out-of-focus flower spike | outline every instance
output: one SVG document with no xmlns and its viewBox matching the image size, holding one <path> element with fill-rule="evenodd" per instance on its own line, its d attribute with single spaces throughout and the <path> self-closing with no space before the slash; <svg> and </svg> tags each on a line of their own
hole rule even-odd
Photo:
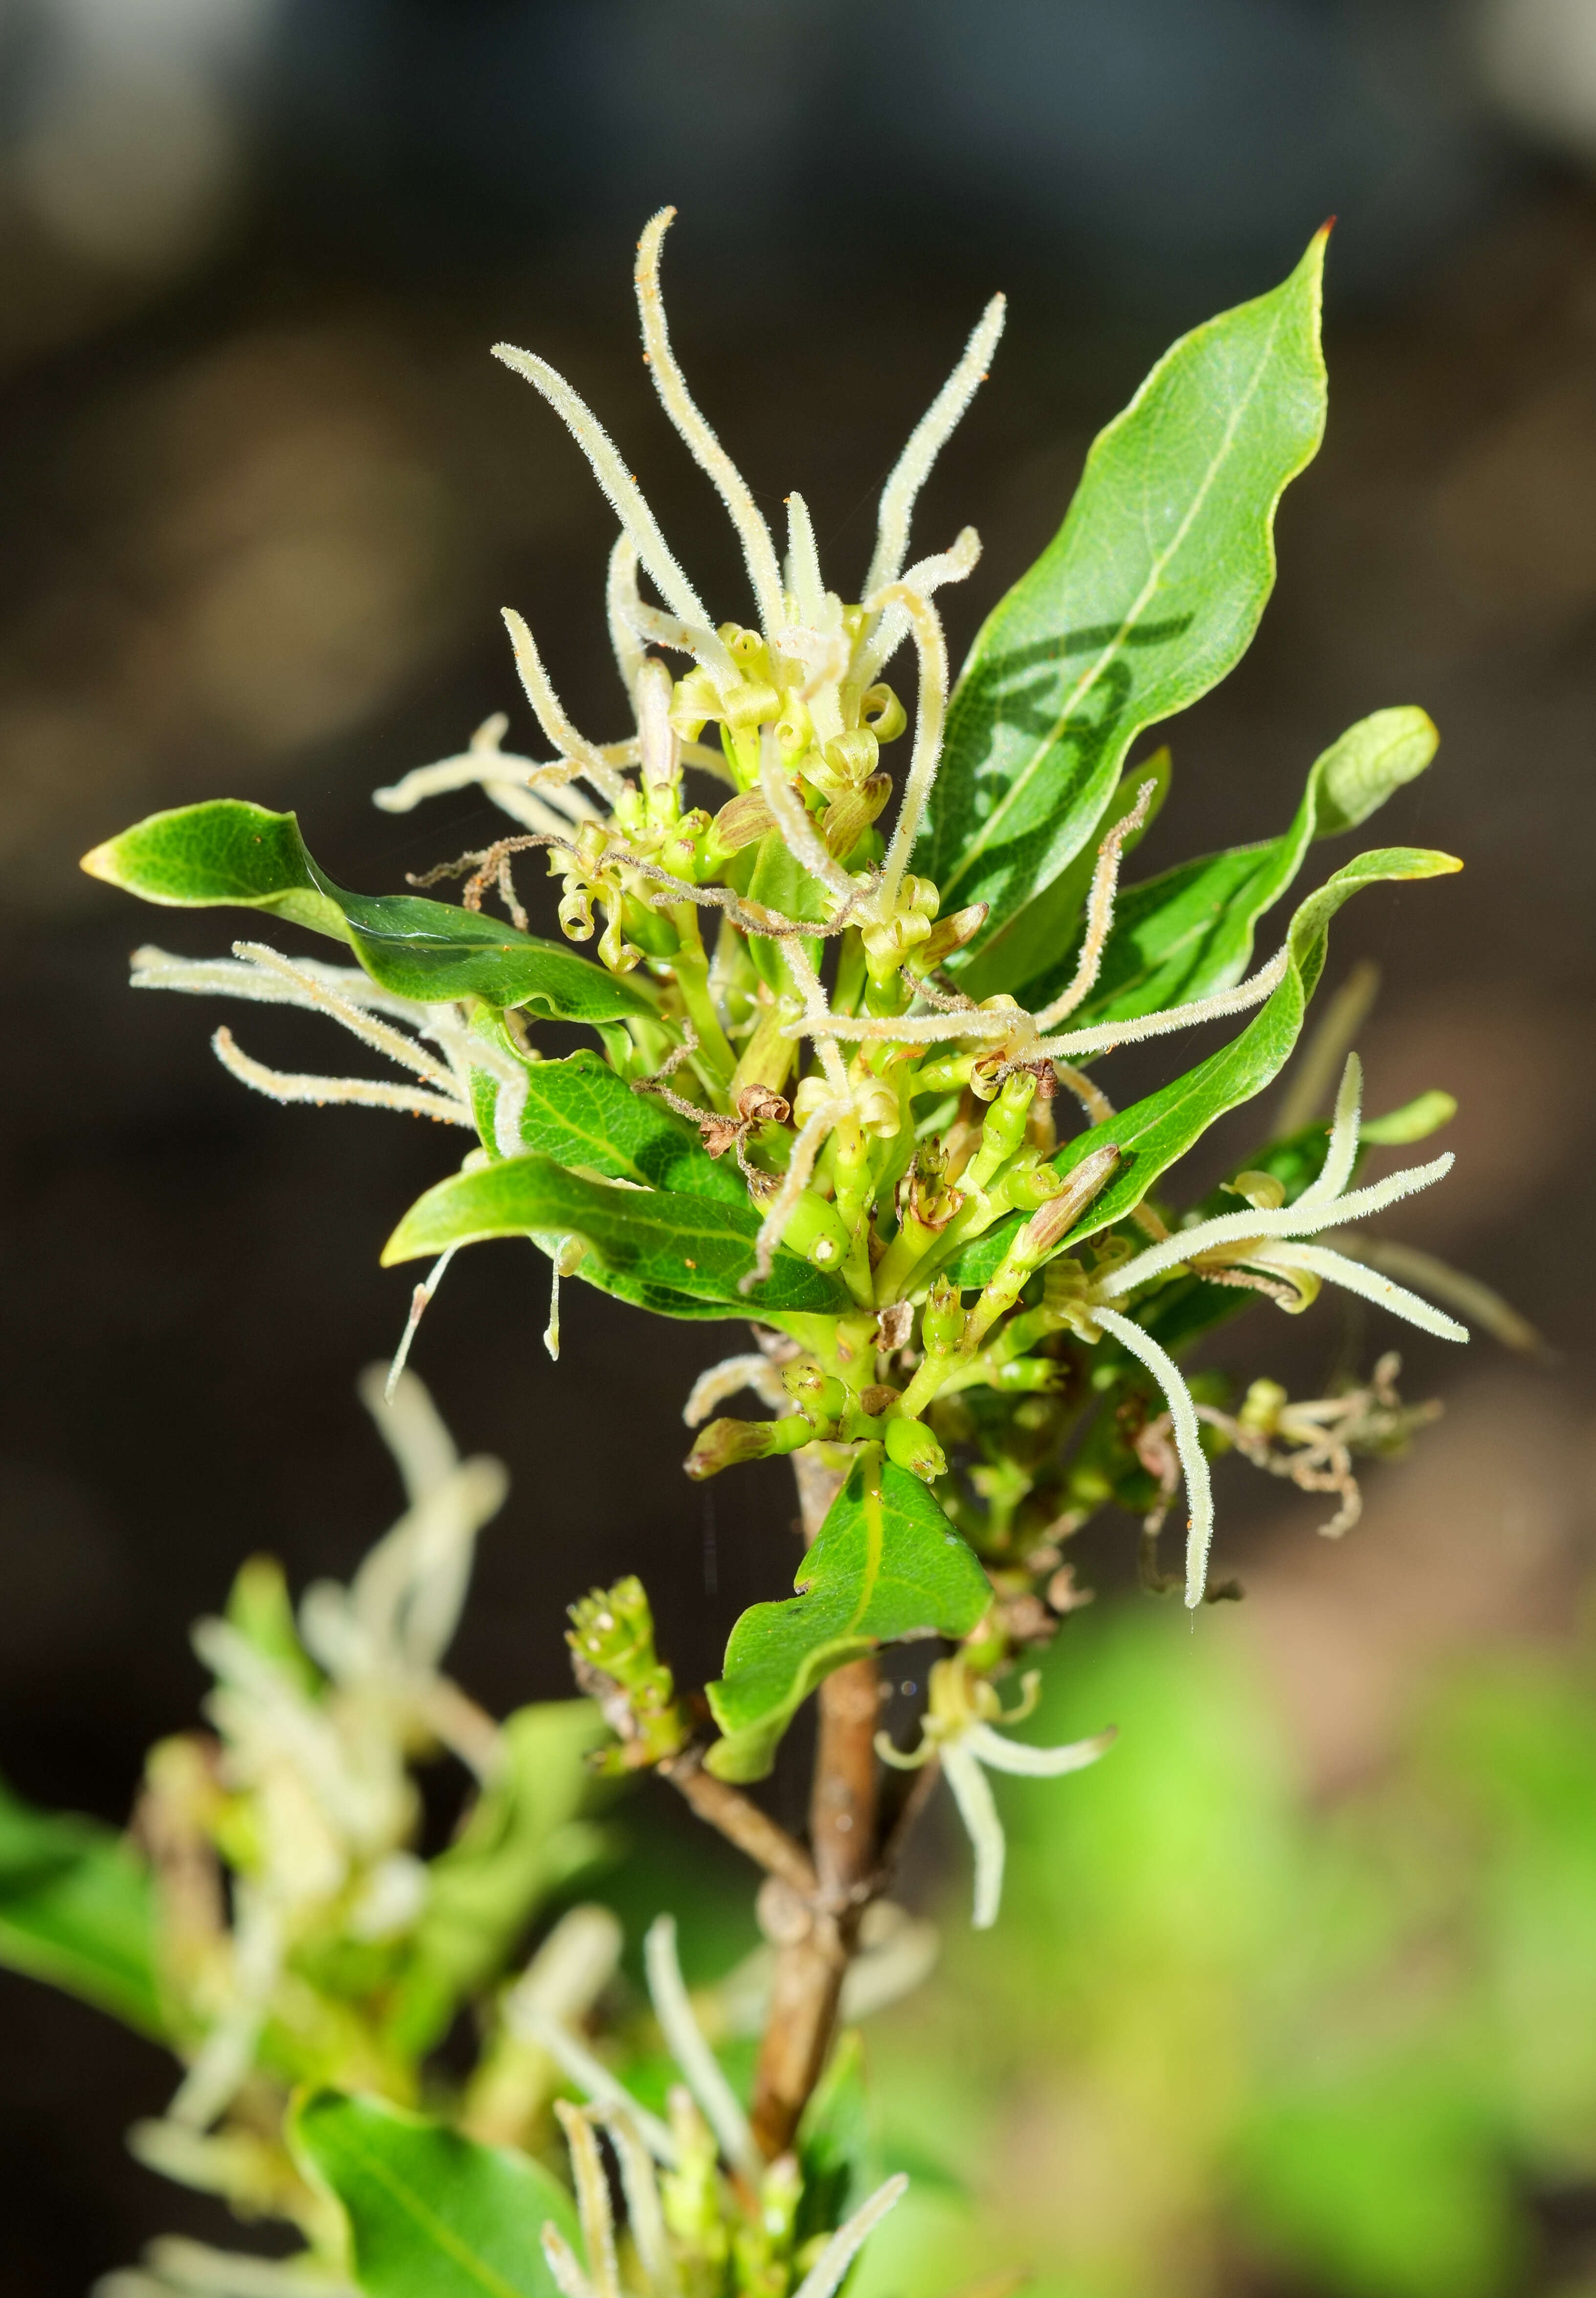
<svg viewBox="0 0 1596 2298">
<path fill-rule="evenodd" d="M 666 1913 L 657 1917 L 645 1936 L 645 1967 L 650 1997 L 667 2045 L 730 2165 L 755 2183 L 765 2168 L 747 2117 L 698 2025 L 679 1966 L 674 1918 Z"/>
<path fill-rule="evenodd" d="M 550 2273 L 563 2298 L 599 2298 L 594 2287 L 583 2273 L 575 2253 L 551 2220 L 544 2224 L 541 2236 L 541 2245 Z"/>
<path fill-rule="evenodd" d="M 666 2126 L 637 2102 L 606 2065 L 536 1999 L 519 1999 L 513 1994 L 506 2003 L 506 2024 L 518 2038 L 534 2043 L 552 2058 L 570 2081 L 600 2107 L 620 2109 L 629 2115 L 652 2157 L 666 2168 L 675 2169 L 680 2156 L 676 2140 Z"/>
<path fill-rule="evenodd" d="M 398 1467 L 409 1501 L 413 1507 L 447 1483 L 460 1464 L 459 1451 L 424 1383 L 413 1374 L 395 1382 L 392 1376 L 385 1382 L 380 1366 L 368 1367 L 357 1381 L 357 1393 Z"/>
<path fill-rule="evenodd" d="M 889 2178 L 834 2233 L 795 2293 L 793 2298 L 834 2298 L 853 2260 L 870 2234 L 908 2190 L 909 2179 L 901 2171 Z"/>
<path fill-rule="evenodd" d="M 590 2114 L 563 2100 L 555 2101 L 555 2112 L 564 2131 L 572 2164 L 582 2229 L 588 2254 L 589 2277 L 597 2298 L 620 2298 L 614 2220 L 608 2185 Z"/>
<path fill-rule="evenodd" d="M 1006 1851 L 1005 1839 L 996 1804 L 980 1765 L 965 1735 L 945 1742 L 940 1750 L 942 1767 L 972 1844 L 974 1859 L 974 1898 L 972 1924 L 975 1929 L 989 1929 L 996 1922 L 1000 1905 Z"/>
<path fill-rule="evenodd" d="M 679 2298 L 681 2281 L 666 2223 L 655 2167 L 629 2115 L 622 2109 L 606 2108 L 600 2116 L 615 2150 L 625 2201 L 628 2228 L 649 2287 L 649 2298 Z"/>
<path fill-rule="evenodd" d="M 968 1726 L 963 1735 L 964 1743 L 988 1767 L 1021 1777 L 1059 1777 L 1087 1767 L 1100 1759 L 1117 1739 L 1117 1730 L 1112 1727 L 1082 1740 L 1046 1748 L 1012 1740 L 986 1724 L 979 1722 Z"/>
</svg>

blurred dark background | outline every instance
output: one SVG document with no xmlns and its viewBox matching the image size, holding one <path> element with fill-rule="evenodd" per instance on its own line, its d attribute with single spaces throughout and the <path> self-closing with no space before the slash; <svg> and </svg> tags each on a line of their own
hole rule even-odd
<svg viewBox="0 0 1596 2298">
<path fill-rule="evenodd" d="M 26 1795 L 122 1818 L 148 1741 L 190 1721 L 203 1682 L 186 1633 L 252 1550 L 277 1551 L 296 1580 L 347 1568 L 393 1512 L 391 1475 L 351 1393 L 357 1368 L 394 1345 L 412 1277 L 376 1266 L 391 1222 L 456 1153 L 429 1128 L 369 1113 L 273 1108 L 227 1081 L 205 1045 L 222 1017 L 265 1059 L 341 1066 L 310 1020 L 127 992 L 133 945 L 222 951 L 232 920 L 145 912 L 77 873 L 77 855 L 150 808 L 224 793 L 294 807 L 334 875 L 371 891 L 484 837 L 499 817 L 465 799 L 388 818 L 368 796 L 504 707 L 530 744 L 495 610 L 527 613 L 576 720 L 601 739 L 621 729 L 600 603 L 610 519 L 553 417 L 486 352 L 502 336 L 551 357 L 613 428 L 706 596 L 745 612 L 739 559 L 714 500 L 664 424 L 638 360 L 628 272 L 637 228 L 665 199 L 681 207 L 666 267 L 675 340 L 705 406 L 765 500 L 804 487 L 832 583 L 861 580 L 878 484 L 994 286 L 1012 296 L 1009 338 L 921 509 L 923 548 L 977 523 L 987 557 L 948 608 L 955 647 L 1057 525 L 1087 442 L 1176 332 L 1278 279 L 1332 211 L 1329 440 L 1283 508 L 1279 591 L 1244 667 L 1172 733 L 1178 779 L 1144 866 L 1284 827 L 1316 751 L 1369 708 L 1420 701 L 1443 728 L 1441 759 L 1377 831 L 1461 853 L 1461 880 L 1368 896 L 1337 926 L 1331 979 L 1371 953 L 1386 983 L 1366 1046 L 1375 1108 L 1435 1084 L 1459 1095 L 1458 1173 L 1400 1227 L 1505 1291 L 1563 1353 L 1550 1371 L 1402 1334 L 1410 1393 L 1445 1393 L 1451 1414 L 1342 1552 L 1313 1543 L 1314 1506 L 1226 1472 L 1224 1538 L 1253 1594 L 1232 1625 L 1272 1664 L 1304 1776 L 1325 1797 L 1377 1765 L 1415 1670 L 1441 1652 L 1563 1633 L 1589 1552 L 1593 729 L 1596 715 L 1596 7 L 1584 0 L 4 0 L 0 19 L 0 858 L 4 880 L 4 1388 L 0 1411 L 0 1765 Z M 730 1618 L 790 1575 L 790 1498 L 774 1471 L 694 1489 L 674 1473 L 690 1374 L 741 1342 L 740 1327 L 658 1327 L 571 1285 L 559 1366 L 542 1354 L 546 1264 L 508 1248 L 461 1257 L 430 1313 L 415 1355 L 463 1445 L 504 1455 L 515 1492 L 485 1548 L 455 1672 L 496 1710 L 563 1688 L 562 1607 L 580 1586 L 641 1567 L 683 1673 L 711 1674 Z M 45 1991 L 5 1980 L 2 2291 L 76 2292 L 160 2228 L 216 2224 L 122 2156 L 120 2130 L 167 2095 L 161 2058 Z M 1245 1329 L 1311 1392 L 1347 1337 L 1331 1308 L 1300 1327 Z M 1089 1536 L 1082 1576 L 1106 1590 L 1126 1578 L 1129 1525 Z"/>
</svg>

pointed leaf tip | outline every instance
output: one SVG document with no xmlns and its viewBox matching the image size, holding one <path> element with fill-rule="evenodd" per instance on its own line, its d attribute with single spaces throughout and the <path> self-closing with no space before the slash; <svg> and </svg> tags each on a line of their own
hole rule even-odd
<svg viewBox="0 0 1596 2298">
<path fill-rule="evenodd" d="M 81 864 L 89 873 L 165 907 L 236 906 L 271 914 L 350 945 L 366 971 L 386 988 L 420 1003 L 441 1003 L 471 995 L 500 1007 L 526 1007 L 553 1019 L 592 1023 L 651 1014 L 657 1008 L 653 996 L 629 978 L 616 977 L 559 943 L 544 942 L 487 916 L 414 895 L 366 897 L 335 886 L 308 853 L 295 815 L 235 800 L 218 800 L 155 813 L 94 850 Z"/>
<path fill-rule="evenodd" d="M 1275 580 L 1274 517 L 1281 492 L 1318 451 L 1325 420 L 1326 377 L 1319 339 L 1323 233 L 1276 288 L 1198 327 L 1174 344 L 1090 450 L 1077 493 L 1055 540 L 987 619 L 950 701 L 940 775 L 914 862 L 941 889 L 945 907 L 988 902 L 987 923 L 970 946 L 972 959 L 1089 844 L 1137 735 L 1198 699 L 1231 669 L 1248 646 Z"/>
</svg>

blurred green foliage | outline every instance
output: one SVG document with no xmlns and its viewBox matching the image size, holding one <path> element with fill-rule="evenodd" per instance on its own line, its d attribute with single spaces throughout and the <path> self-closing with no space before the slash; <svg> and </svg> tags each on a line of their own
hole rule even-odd
<svg viewBox="0 0 1596 2298">
<path fill-rule="evenodd" d="M 946 1960 L 932 1987 L 872 2027 L 871 2057 L 889 2141 L 961 2165 L 964 2201 L 918 2186 L 866 2255 L 856 2295 L 953 2289 L 1009 2261 L 1033 2269 L 1040 2298 L 1126 2298 L 1220 2289 L 1322 2291 L 1361 2298 L 1476 2298 L 1520 2289 L 1596 2290 L 1596 2276 L 1546 2278 L 1534 2199 L 1596 2183 L 1596 1700 L 1589 1629 L 1575 1648 L 1499 1652 L 1417 1685 L 1402 1744 L 1381 1773 L 1328 1800 L 1303 1787 L 1242 1617 L 1187 1619 L 1139 1604 L 1063 1643 L 1033 1732 L 1043 1741 L 1111 1715 L 1122 1732 L 1111 1760 L 1051 1792 L 999 1790 L 1011 1838 L 1010 1881 L 1002 1932 L 972 1936 L 950 1905 Z"/>
</svg>

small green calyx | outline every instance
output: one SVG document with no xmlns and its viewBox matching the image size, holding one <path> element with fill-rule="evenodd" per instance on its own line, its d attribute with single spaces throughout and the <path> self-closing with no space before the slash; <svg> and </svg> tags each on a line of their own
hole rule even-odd
<svg viewBox="0 0 1596 2298">
<path fill-rule="evenodd" d="M 884 1420 L 883 1438 L 888 1457 L 897 1465 L 930 1484 L 947 1474 L 947 1465 L 945 1454 L 931 1430 L 920 1421 L 896 1417 Z"/>
<path fill-rule="evenodd" d="M 595 1699 L 619 1743 L 600 1754 L 594 1767 L 612 1774 L 651 1767 L 679 1754 L 690 1736 L 690 1724 L 675 1694 L 672 1670 L 657 1657 L 650 1607 L 641 1580 L 631 1575 L 607 1590 L 595 1590 L 568 1608 L 572 1625 L 566 1635 L 578 1682 Z"/>
</svg>

